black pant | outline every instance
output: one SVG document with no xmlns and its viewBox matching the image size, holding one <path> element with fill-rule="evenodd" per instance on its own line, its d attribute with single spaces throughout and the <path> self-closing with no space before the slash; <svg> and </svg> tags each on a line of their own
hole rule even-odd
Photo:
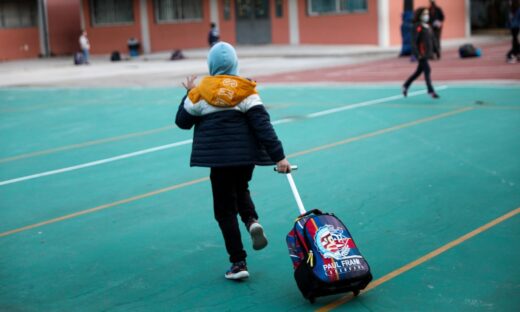
<svg viewBox="0 0 520 312">
<path fill-rule="evenodd" d="M 405 83 L 404 86 L 408 89 L 415 79 L 416 79 L 420 76 L 423 71 L 427 85 L 428 93 L 433 93 L 434 91 L 431 81 L 430 75 L 431 71 L 428 61 L 426 58 L 422 58 L 420 59 L 419 59 L 417 68 L 415 72 L 411 75 Z"/>
<path fill-rule="evenodd" d="M 518 37 L 519 32 L 519 28 L 511 28 L 512 42 L 512 49 L 508 52 L 507 57 L 510 58 L 514 55 L 517 58 L 520 51 L 520 47 Z"/>
<path fill-rule="evenodd" d="M 249 166 L 226 167 L 218 168 L 211 168 L 210 178 L 212 187 L 214 207 L 214 214 L 215 218 L 218 223 L 223 235 L 227 252 L 232 263 L 244 260 L 247 255 L 243 247 L 239 225 L 237 218 L 237 212 L 240 216 L 242 221 L 246 224 L 253 219 L 258 219 L 254 204 L 251 199 L 248 184 L 252 177 L 254 165 Z"/>
</svg>

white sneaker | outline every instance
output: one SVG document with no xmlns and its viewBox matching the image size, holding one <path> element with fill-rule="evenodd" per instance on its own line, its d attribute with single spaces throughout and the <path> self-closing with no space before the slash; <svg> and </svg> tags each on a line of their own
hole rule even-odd
<svg viewBox="0 0 520 312">
<path fill-rule="evenodd" d="M 247 266 L 245 262 L 246 261 L 239 261 L 241 262 L 233 263 L 230 269 L 225 273 L 225 277 L 226 279 L 237 280 L 241 280 L 245 279 L 249 277 L 249 274 L 247 270 Z"/>
<path fill-rule="evenodd" d="M 249 232 L 251 236 L 253 244 L 253 249 L 256 250 L 260 250 L 266 247 L 268 243 L 267 239 L 264 233 L 263 227 L 257 222 L 253 222 L 249 227 Z"/>
</svg>

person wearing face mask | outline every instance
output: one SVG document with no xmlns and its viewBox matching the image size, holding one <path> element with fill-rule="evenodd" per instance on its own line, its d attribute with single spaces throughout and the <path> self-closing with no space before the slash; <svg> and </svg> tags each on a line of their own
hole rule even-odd
<svg viewBox="0 0 520 312">
<path fill-rule="evenodd" d="M 429 21 L 429 11 L 424 8 L 420 8 L 415 11 L 414 18 L 414 27 L 412 35 L 412 54 L 418 61 L 418 65 L 416 70 L 406 81 L 402 87 L 402 92 L 405 98 L 407 96 L 408 90 L 412 83 L 416 79 L 424 72 L 424 75 L 427 87 L 428 93 L 432 98 L 436 99 L 440 97 L 435 91 L 432 85 L 431 78 L 431 69 L 428 60 L 432 58 L 435 45 L 435 41 L 433 33 L 428 23 Z"/>
<path fill-rule="evenodd" d="M 430 18 L 429 24 L 432 28 L 436 43 L 434 47 L 434 53 L 437 59 L 441 59 L 441 34 L 444 21 L 445 17 L 442 9 L 437 5 L 435 0 L 430 0 L 429 14 Z"/>
</svg>

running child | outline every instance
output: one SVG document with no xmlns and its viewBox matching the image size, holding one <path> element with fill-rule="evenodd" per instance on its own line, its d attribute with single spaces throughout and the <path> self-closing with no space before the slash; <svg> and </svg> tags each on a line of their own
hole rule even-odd
<svg viewBox="0 0 520 312">
<path fill-rule="evenodd" d="M 231 265 L 230 269 L 225 274 L 225 278 L 235 280 L 249 278 L 246 261 L 247 254 L 243 247 L 237 213 L 252 238 L 253 249 L 258 250 L 263 249 L 268 243 L 263 228 L 258 221 L 258 215 L 251 197 L 248 183 L 252 178 L 255 165 L 277 165 L 278 172 L 290 172 L 290 165 L 285 156 L 282 145 L 273 128 L 269 116 L 257 91 L 255 82 L 239 76 L 238 59 L 234 48 L 229 43 L 219 42 L 210 49 L 208 57 L 209 76 L 203 77 L 198 85 L 195 85 L 195 76 L 188 77 L 183 85 L 188 91 L 180 103 L 176 117 L 176 124 L 183 129 L 191 129 L 194 125 L 194 132 L 190 166 L 210 167 L 210 178 L 213 196 L 214 216 L 221 230 Z"/>
</svg>

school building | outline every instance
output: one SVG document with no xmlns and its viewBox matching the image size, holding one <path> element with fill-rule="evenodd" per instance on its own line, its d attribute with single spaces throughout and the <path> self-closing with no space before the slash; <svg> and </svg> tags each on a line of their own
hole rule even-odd
<svg viewBox="0 0 520 312">
<path fill-rule="evenodd" d="M 236 44 L 252 45 L 261 44 L 365 44 L 383 46 L 401 45 L 401 27 L 404 0 L 1 0 L 0 5 L 0 60 L 64 54 L 71 54 L 79 49 L 78 40 L 81 28 L 86 30 L 90 41 L 92 54 L 106 54 L 116 50 L 126 53 L 128 39 L 133 37 L 140 41 L 142 52 L 147 53 L 180 49 L 208 47 L 207 38 L 210 22 L 218 24 L 221 40 Z M 470 35 L 470 0 L 437 0 L 438 5 L 443 9 L 446 17 L 442 38 L 460 38 Z M 429 0 L 413 0 L 414 7 L 429 6 Z"/>
</svg>

